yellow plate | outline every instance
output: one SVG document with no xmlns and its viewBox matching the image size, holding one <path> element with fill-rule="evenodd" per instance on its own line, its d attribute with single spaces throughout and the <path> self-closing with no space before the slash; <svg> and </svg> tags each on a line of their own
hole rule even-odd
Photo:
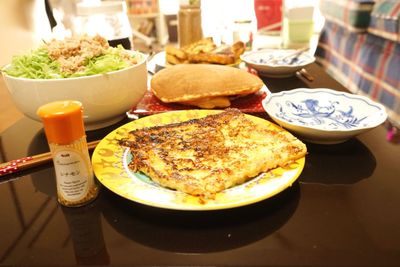
<svg viewBox="0 0 400 267">
<path fill-rule="evenodd" d="M 119 146 L 118 141 L 127 136 L 128 132 L 135 129 L 184 121 L 191 119 L 198 118 L 217 113 L 222 111 L 214 110 L 185 110 L 156 114 L 133 121 L 122 126 L 107 135 L 97 146 L 93 153 L 92 160 L 93 169 L 98 180 L 106 187 L 113 192 L 125 198 L 133 201 L 151 206 L 162 208 L 180 210 L 214 210 L 232 208 L 251 204 L 268 198 L 274 196 L 293 184 L 302 171 L 305 163 L 304 157 L 284 168 L 277 168 L 262 174 L 245 183 L 223 191 L 217 194 L 215 200 L 210 200 L 204 204 L 200 202 L 199 198 L 177 191 L 162 187 L 152 181 L 146 176 L 140 173 L 134 173 L 127 166 L 130 160 L 130 156 L 129 149 Z M 267 124 L 271 127 L 278 127 L 278 126 L 266 120 L 254 116 L 246 115 L 256 123 Z"/>
</svg>

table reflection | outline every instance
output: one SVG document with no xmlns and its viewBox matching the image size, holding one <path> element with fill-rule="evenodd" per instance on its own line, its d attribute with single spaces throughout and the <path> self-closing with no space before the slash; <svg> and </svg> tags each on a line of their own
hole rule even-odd
<svg viewBox="0 0 400 267">
<path fill-rule="evenodd" d="M 297 182 L 293 186 L 274 197 L 249 206 L 234 209 L 210 211 L 177 211 L 150 207 L 135 203 L 122 198 L 105 189 L 102 196 L 103 200 L 102 212 L 107 222 L 121 234 L 134 241 L 149 247 L 161 250 L 182 253 L 204 253 L 222 251 L 241 247 L 255 242 L 275 232 L 289 220 L 298 206 L 301 193 Z"/>
<path fill-rule="evenodd" d="M 355 184 L 360 181 L 371 177 L 376 167 L 376 160 L 373 154 L 362 142 L 355 138 L 353 138 L 343 143 L 334 145 L 322 145 L 307 143 L 308 153 L 306 158 L 307 162 L 300 178 L 300 182 L 307 183 L 334 184 Z"/>
<path fill-rule="evenodd" d="M 99 200 L 95 200 L 95 201 L 79 208 L 73 207 L 63 207 L 61 208 L 67 222 L 70 231 L 70 237 L 72 241 L 76 260 L 77 263 L 82 265 L 91 264 L 95 264 L 108 265 L 110 262 L 110 258 L 105 243 L 101 224 L 100 209 L 98 204 Z"/>
</svg>

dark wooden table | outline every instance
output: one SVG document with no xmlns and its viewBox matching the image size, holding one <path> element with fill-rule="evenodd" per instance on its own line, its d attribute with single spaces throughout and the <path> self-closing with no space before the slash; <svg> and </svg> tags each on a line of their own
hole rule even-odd
<svg viewBox="0 0 400 267">
<path fill-rule="evenodd" d="M 54 168 L 48 164 L 21 174 L 10 181 L 0 183 L 0 265 L 11 266 L 67 266 L 90 265 L 127 266 L 348 266 L 400 266 L 400 146 L 385 140 L 386 129 L 381 126 L 342 144 L 328 146 L 307 144 L 309 152 L 304 169 L 296 184 L 274 197 L 252 205 L 228 210 L 197 212 L 186 212 L 161 209 L 145 206 L 123 199 L 104 188 L 96 201 L 89 205 L 79 208 L 63 208 L 56 201 Z M 23 117 L 0 134 L 1 160 L 7 161 L 48 151 L 41 124 Z M 315 64 L 307 69 L 316 79 L 311 83 L 296 77 L 284 79 L 263 79 L 272 92 L 300 87 L 344 89 Z M 88 140 L 99 139 L 126 121 L 104 129 L 88 133 Z"/>
</svg>

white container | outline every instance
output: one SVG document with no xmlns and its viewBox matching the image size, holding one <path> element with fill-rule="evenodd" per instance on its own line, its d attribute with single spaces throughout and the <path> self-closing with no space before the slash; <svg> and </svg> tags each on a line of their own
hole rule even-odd
<svg viewBox="0 0 400 267">
<path fill-rule="evenodd" d="M 76 100 L 82 103 L 85 109 L 84 121 L 86 130 L 93 130 L 105 127 L 113 124 L 121 120 L 126 116 L 126 112 L 141 100 L 147 89 L 147 57 L 143 54 L 131 51 L 131 53 L 136 53 L 139 59 L 137 64 L 127 68 L 107 73 L 94 75 L 71 78 L 49 79 L 35 79 L 21 78 L 10 76 L 3 72 L 4 80 L 14 102 L 18 109 L 28 117 L 38 121 L 42 121 L 35 112 L 39 107 L 49 102 L 70 99 Z"/>
<path fill-rule="evenodd" d="M 123 1 L 95 1 L 91 2 L 83 2 L 77 4 L 77 16 L 74 20 L 74 33 L 78 35 L 87 34 L 91 36 L 98 34 L 107 39 L 110 45 L 115 47 L 120 44 L 126 49 L 131 49 L 132 29 L 126 11 L 126 3 Z"/>
<path fill-rule="evenodd" d="M 295 7 L 286 9 L 284 13 L 283 24 L 283 34 L 284 46 L 286 47 L 294 43 L 308 43 L 310 40 L 314 30 L 314 26 L 313 17 L 314 7 L 310 6 L 304 7 Z"/>
</svg>

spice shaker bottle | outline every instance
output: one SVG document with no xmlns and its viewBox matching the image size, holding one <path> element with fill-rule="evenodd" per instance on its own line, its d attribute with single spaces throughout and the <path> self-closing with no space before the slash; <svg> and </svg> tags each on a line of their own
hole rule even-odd
<svg viewBox="0 0 400 267">
<path fill-rule="evenodd" d="M 126 3 L 123 1 L 94 1 L 92 2 L 85 2 L 77 3 L 76 9 L 77 15 L 74 21 L 74 30 L 75 34 L 80 35 L 86 34 L 92 36 L 98 34 L 107 39 L 110 45 L 114 47 L 121 45 L 126 49 L 132 49 L 132 30 L 126 10 Z"/>
<path fill-rule="evenodd" d="M 83 120 L 83 111 L 82 104 L 77 101 L 65 100 L 67 101 L 58 101 L 49 103 L 42 106 L 37 110 L 37 114 L 42 120 L 45 132 L 52 156 L 55 169 L 58 199 L 59 203 L 65 206 L 81 206 L 93 200 L 97 197 L 99 190 L 98 184 L 95 181 L 88 150 Z"/>
<path fill-rule="evenodd" d="M 200 6 L 201 4 L 200 0 L 180 0 L 180 8 L 178 14 L 178 36 L 179 46 L 182 47 L 202 39 L 203 35 L 202 33 L 201 16 L 201 10 Z"/>
</svg>

